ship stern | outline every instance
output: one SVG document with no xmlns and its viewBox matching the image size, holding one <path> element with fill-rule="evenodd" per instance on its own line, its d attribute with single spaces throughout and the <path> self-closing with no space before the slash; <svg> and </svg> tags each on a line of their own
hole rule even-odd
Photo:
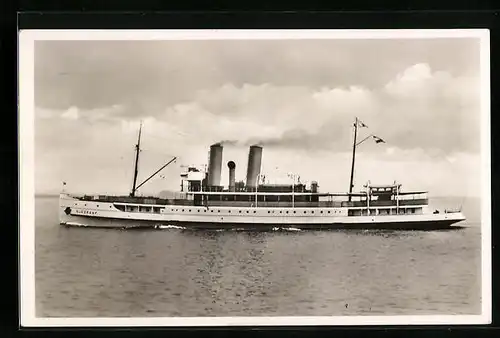
<svg viewBox="0 0 500 338">
<path fill-rule="evenodd" d="M 465 215 L 460 211 L 454 211 L 452 212 L 445 212 L 444 214 L 440 214 L 439 221 L 448 223 L 450 227 L 459 227 L 458 223 L 465 221 L 466 219 Z"/>
</svg>

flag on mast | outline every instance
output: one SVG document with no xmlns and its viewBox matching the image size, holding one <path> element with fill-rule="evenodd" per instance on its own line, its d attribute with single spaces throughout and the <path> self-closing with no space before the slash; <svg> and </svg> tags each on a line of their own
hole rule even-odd
<svg viewBox="0 0 500 338">
<path fill-rule="evenodd" d="M 358 127 L 364 128 L 362 127 L 364 127 L 368 128 L 369 127 L 360 120 L 358 120 Z"/>
<path fill-rule="evenodd" d="M 374 135 L 372 136 L 376 143 L 386 143 L 384 140 Z"/>
</svg>

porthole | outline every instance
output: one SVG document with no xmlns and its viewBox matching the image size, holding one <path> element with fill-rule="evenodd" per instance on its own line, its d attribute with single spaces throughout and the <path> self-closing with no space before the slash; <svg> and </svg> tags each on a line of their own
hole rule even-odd
<svg viewBox="0 0 500 338">
<path fill-rule="evenodd" d="M 191 209 L 187 210 L 190 212 L 191 212 Z"/>
<path fill-rule="evenodd" d="M 204 212 L 207 212 L 207 210 L 204 210 Z"/>
<path fill-rule="evenodd" d="M 231 210 L 228 210 L 228 213 L 231 213 Z"/>
<path fill-rule="evenodd" d="M 327 212 L 330 213 L 330 211 Z"/>
<path fill-rule="evenodd" d="M 182 209 L 182 212 L 184 212 L 184 209 Z"/>
<path fill-rule="evenodd" d="M 254 213 L 256 213 L 255 209 L 253 212 Z"/>
<path fill-rule="evenodd" d="M 268 211 L 268 214 L 272 213 L 270 212 L 272 211 Z"/>
<path fill-rule="evenodd" d="M 198 210 L 196 211 L 200 212 L 200 210 Z"/>
<path fill-rule="evenodd" d="M 287 215 L 289 212 L 290 211 L 286 211 Z"/>
<path fill-rule="evenodd" d="M 246 212 L 247 213 L 249 213 L 248 209 Z"/>
<path fill-rule="evenodd" d="M 215 211 L 211 210 L 212 213 Z"/>
<path fill-rule="evenodd" d="M 99 205 L 96 206 L 99 207 Z"/>
<path fill-rule="evenodd" d="M 220 213 L 220 210 L 218 210 L 216 211 Z"/>
<path fill-rule="evenodd" d="M 306 211 L 304 211 L 304 214 L 306 214 Z"/>
<path fill-rule="evenodd" d="M 281 209 L 280 211 L 280 215 L 282 213 Z"/>
<path fill-rule="evenodd" d="M 243 211 L 239 210 L 239 214 L 240 213 Z"/>
<path fill-rule="evenodd" d="M 322 214 L 323 212 L 321 209 L 320 213 Z"/>
<path fill-rule="evenodd" d="M 296 212 L 297 211 L 293 211 L 294 215 Z"/>
</svg>

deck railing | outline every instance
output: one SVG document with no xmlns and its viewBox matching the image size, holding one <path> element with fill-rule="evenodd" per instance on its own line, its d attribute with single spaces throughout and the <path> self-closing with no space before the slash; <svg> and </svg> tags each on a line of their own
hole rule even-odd
<svg viewBox="0 0 500 338">
<path fill-rule="evenodd" d="M 399 200 L 399 206 L 424 205 L 428 205 L 428 199 L 407 199 L 405 200 Z M 370 207 L 384 207 L 397 206 L 397 200 L 381 201 L 376 200 L 369 202 Z M 355 201 L 347 202 L 349 201 L 344 201 L 340 203 L 342 203 L 342 207 L 367 207 L 367 201 Z"/>
</svg>

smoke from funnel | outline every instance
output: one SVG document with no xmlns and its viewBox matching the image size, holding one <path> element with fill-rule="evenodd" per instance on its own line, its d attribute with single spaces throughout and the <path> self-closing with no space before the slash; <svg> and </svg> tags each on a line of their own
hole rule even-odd
<svg viewBox="0 0 500 338">
<path fill-rule="evenodd" d="M 217 143 L 218 144 L 222 146 L 227 146 L 225 145 L 234 146 L 239 144 L 239 141 L 235 140 L 222 140 Z"/>
</svg>

